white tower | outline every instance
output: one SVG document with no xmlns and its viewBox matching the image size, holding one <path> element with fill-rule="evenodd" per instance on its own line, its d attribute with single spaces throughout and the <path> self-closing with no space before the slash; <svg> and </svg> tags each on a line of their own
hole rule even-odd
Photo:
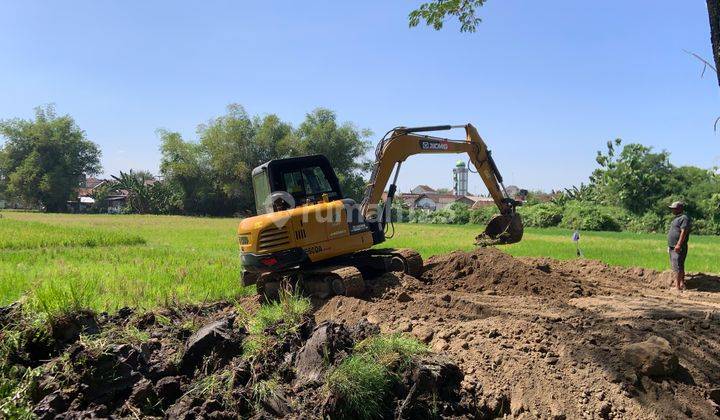
<svg viewBox="0 0 720 420">
<path fill-rule="evenodd" d="M 458 161 L 455 168 L 453 169 L 454 191 L 455 195 L 459 196 L 463 196 L 468 194 L 468 169 L 463 161 Z"/>
</svg>

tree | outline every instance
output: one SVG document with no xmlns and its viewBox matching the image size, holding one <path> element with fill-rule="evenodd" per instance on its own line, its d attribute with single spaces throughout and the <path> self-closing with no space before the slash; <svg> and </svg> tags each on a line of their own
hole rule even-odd
<svg viewBox="0 0 720 420">
<path fill-rule="evenodd" d="M 338 176 L 344 195 L 358 201 L 362 199 L 365 187 L 364 173 L 369 170 L 371 163 L 363 158 L 369 147 L 369 143 L 364 139 L 372 135 L 372 131 L 365 129 L 359 129 L 349 122 L 338 124 L 336 115 L 333 111 L 323 108 L 318 108 L 308 114 L 297 130 L 298 150 L 301 154 L 322 154 L 328 157 L 330 162 Z"/>
<path fill-rule="evenodd" d="M 709 170 L 691 166 L 682 166 L 673 169 L 670 190 L 673 194 L 667 201 L 678 199 L 685 201 L 687 205 L 686 210 L 694 219 L 704 218 L 712 218 L 714 213 L 709 200 L 716 194 L 720 194 L 720 176 L 713 170 Z M 663 211 L 667 203 L 662 203 Z"/>
<path fill-rule="evenodd" d="M 620 154 L 616 154 L 616 148 L 622 144 L 622 139 L 617 139 L 613 142 L 607 142 L 607 153 L 598 152 L 596 159 L 601 167 L 593 172 L 590 178 L 592 186 L 597 190 L 601 200 L 607 204 L 618 205 L 636 214 L 641 214 L 669 195 L 672 180 L 671 173 L 673 168 L 669 161 L 669 152 L 652 153 L 652 148 L 638 144 L 631 143 L 624 146 Z"/>
<path fill-rule="evenodd" d="M 161 171 L 167 184 L 173 186 L 181 194 L 184 212 L 200 214 L 224 215 L 254 212 L 255 207 L 251 176 L 252 169 L 270 160 L 310 154 L 325 154 L 338 174 L 342 188 L 347 196 L 358 199 L 362 196 L 365 183 L 362 175 L 368 164 L 361 160 L 368 146 L 364 139 L 370 133 L 366 130 L 359 130 L 349 123 L 337 124 L 335 112 L 320 108 L 308 114 L 297 130 L 274 114 L 250 117 L 241 105 L 232 104 L 227 107 L 227 113 L 198 127 L 199 142 L 187 142 L 176 132 L 160 131 L 162 156 Z"/>
<path fill-rule="evenodd" d="M 247 213 L 255 210 L 251 178 L 252 169 L 272 159 L 287 157 L 298 152 L 292 127 L 273 114 L 251 118 L 240 104 L 232 104 L 227 107 L 227 113 L 198 127 L 199 143 L 184 141 L 179 133 L 160 130 L 162 156 L 161 171 L 167 183 L 181 192 L 184 211 L 197 214 L 228 215 L 238 212 Z"/>
<path fill-rule="evenodd" d="M 35 108 L 35 118 L 31 120 L 14 119 L 0 121 L 0 135 L 7 140 L 0 150 L 0 181 L 4 182 L 8 196 L 18 197 L 30 205 L 43 206 L 48 211 L 63 211 L 66 207 L 66 202 L 71 199 L 83 176 L 97 174 L 101 168 L 99 159 L 101 154 L 96 144 L 88 140 L 84 131 L 80 129 L 69 115 L 57 116 L 52 105 Z"/>
<path fill-rule="evenodd" d="M 409 23 L 410 27 L 416 27 L 423 19 L 426 25 L 431 26 L 436 30 L 441 30 L 447 17 L 452 16 L 457 17 L 461 25 L 460 32 L 475 32 L 478 24 L 482 21 L 476 15 L 476 10 L 484 5 L 486 0 L 435 0 L 423 4 L 417 9 L 412 11 L 409 15 Z"/>
<path fill-rule="evenodd" d="M 184 141 L 179 133 L 162 130 L 158 130 L 161 140 L 160 148 L 162 155 L 160 169 L 164 177 L 164 181 L 173 191 L 177 191 L 182 211 L 189 214 L 227 214 L 224 208 L 226 202 L 221 191 L 217 189 L 211 168 L 207 151 L 201 144 Z"/>
<path fill-rule="evenodd" d="M 237 104 L 232 104 L 227 107 L 227 114 L 212 120 L 207 124 L 199 127 L 200 143 L 203 150 L 207 153 L 208 161 L 215 185 L 228 200 L 228 208 L 234 208 L 233 212 L 240 210 L 249 210 L 254 208 L 251 174 L 252 169 L 272 159 L 289 157 L 296 149 L 293 131 L 290 125 L 283 122 L 274 114 L 250 118 L 243 107 Z"/>
<path fill-rule="evenodd" d="M 127 207 L 130 212 L 144 214 L 169 214 L 178 212 L 178 207 L 176 198 L 173 190 L 170 185 L 165 182 L 156 180 L 149 171 L 131 171 L 127 173 L 121 171 L 119 176 L 111 176 L 116 181 L 108 188 L 114 190 L 124 190 L 128 191 L 128 198 Z M 107 199 L 107 190 L 99 192 L 101 197 L 104 192 Z"/>
</svg>

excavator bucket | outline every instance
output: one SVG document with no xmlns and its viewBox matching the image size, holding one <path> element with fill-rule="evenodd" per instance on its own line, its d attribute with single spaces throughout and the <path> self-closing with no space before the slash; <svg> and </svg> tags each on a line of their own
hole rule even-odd
<svg viewBox="0 0 720 420">
<path fill-rule="evenodd" d="M 477 236 L 475 244 L 482 247 L 487 246 L 503 244 L 510 244 L 519 242 L 522 238 L 524 230 L 523 224 L 520 216 L 515 211 L 511 214 L 501 215 L 494 216 L 488 224 L 484 232 Z"/>
</svg>

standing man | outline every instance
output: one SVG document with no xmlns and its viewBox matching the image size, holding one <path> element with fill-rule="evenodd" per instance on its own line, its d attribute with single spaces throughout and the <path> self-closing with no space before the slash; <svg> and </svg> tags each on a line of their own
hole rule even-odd
<svg viewBox="0 0 720 420">
<path fill-rule="evenodd" d="M 685 273 L 684 265 L 688 250 L 688 243 L 691 227 L 691 220 L 684 212 L 685 203 L 681 201 L 675 201 L 669 207 L 674 215 L 676 216 L 671 223 L 668 234 L 668 244 L 671 268 L 675 273 L 675 285 L 681 292 L 685 287 L 684 277 Z"/>
</svg>

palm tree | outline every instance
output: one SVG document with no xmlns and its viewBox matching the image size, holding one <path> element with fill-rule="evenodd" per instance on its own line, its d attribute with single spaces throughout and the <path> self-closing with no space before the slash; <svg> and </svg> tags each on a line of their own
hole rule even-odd
<svg viewBox="0 0 720 420">
<path fill-rule="evenodd" d="M 117 189 L 128 190 L 128 204 L 131 210 L 141 214 L 150 213 L 151 194 L 149 186 L 145 181 L 153 179 L 151 175 L 145 171 L 135 172 L 132 170 L 128 173 L 120 171 L 120 176 L 111 176 L 116 182 Z"/>
</svg>

